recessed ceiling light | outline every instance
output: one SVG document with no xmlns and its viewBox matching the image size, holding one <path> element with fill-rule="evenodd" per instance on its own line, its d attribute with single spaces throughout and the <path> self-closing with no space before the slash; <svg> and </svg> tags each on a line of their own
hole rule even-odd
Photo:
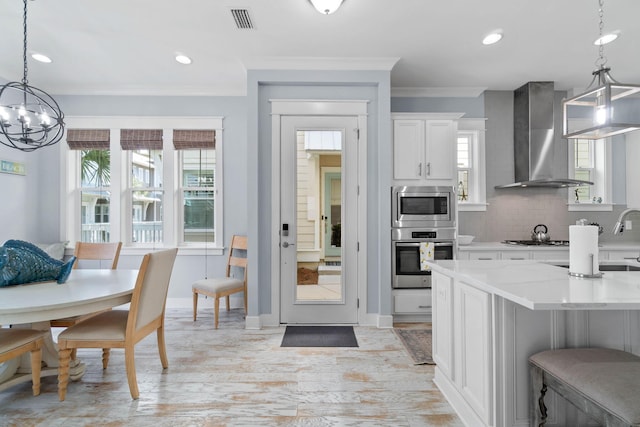
<svg viewBox="0 0 640 427">
<path fill-rule="evenodd" d="M 503 34 L 501 30 L 497 30 L 492 32 L 485 36 L 482 42 L 485 45 L 489 45 L 494 44 L 501 40 L 503 38 Z"/>
<path fill-rule="evenodd" d="M 607 34 L 603 35 L 594 41 L 594 45 L 598 46 L 607 44 L 617 39 L 619 34 L 618 32 L 614 32 Z"/>
<path fill-rule="evenodd" d="M 31 56 L 33 59 L 43 63 L 51 63 L 52 61 L 48 56 L 41 54 L 37 53 L 33 53 Z"/>
<path fill-rule="evenodd" d="M 175 60 L 180 63 L 186 65 L 191 64 L 192 60 L 188 56 L 180 54 L 178 54 L 175 56 Z"/>
</svg>

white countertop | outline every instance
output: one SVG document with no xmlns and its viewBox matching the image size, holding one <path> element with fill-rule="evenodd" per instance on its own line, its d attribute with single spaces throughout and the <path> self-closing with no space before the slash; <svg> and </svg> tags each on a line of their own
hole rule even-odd
<svg viewBox="0 0 640 427">
<path fill-rule="evenodd" d="M 568 269 L 530 260 L 520 261 L 509 260 L 505 261 L 496 261 L 442 260 L 430 262 L 433 270 L 456 278 L 477 288 L 504 298 L 532 310 L 574 310 L 578 309 L 635 310 L 640 309 L 640 271 L 636 272 L 604 272 L 602 278 L 594 279 L 577 278 L 569 276 Z"/>
</svg>

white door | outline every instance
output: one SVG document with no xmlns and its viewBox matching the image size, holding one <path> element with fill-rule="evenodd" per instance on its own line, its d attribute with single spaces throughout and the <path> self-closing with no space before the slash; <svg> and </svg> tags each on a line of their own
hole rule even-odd
<svg viewBox="0 0 640 427">
<path fill-rule="evenodd" d="M 327 324 L 357 323 L 358 273 L 357 265 L 358 235 L 358 158 L 357 117 L 283 116 L 281 122 L 280 159 L 280 266 L 281 290 L 280 323 Z M 324 166 L 339 167 L 341 175 L 341 203 L 339 229 L 340 253 L 328 260 L 323 249 L 324 225 L 322 218 L 322 178 L 321 170 Z"/>
</svg>

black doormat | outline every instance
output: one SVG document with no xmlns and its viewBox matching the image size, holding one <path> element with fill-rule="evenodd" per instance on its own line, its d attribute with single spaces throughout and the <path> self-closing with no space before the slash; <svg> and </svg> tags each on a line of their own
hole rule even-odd
<svg viewBox="0 0 640 427">
<path fill-rule="evenodd" d="M 287 326 L 282 340 L 281 347 L 359 347 L 352 326 Z"/>
</svg>

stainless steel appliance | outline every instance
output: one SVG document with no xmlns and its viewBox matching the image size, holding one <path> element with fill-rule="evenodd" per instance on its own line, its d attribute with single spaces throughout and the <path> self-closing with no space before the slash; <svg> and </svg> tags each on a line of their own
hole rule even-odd
<svg viewBox="0 0 640 427">
<path fill-rule="evenodd" d="M 453 259 L 455 236 L 455 228 L 430 229 L 420 228 L 393 228 L 392 233 L 392 285 L 394 289 L 417 288 L 431 288 L 431 271 L 423 271 L 420 267 L 420 243 L 425 242 L 434 242 L 434 260 Z"/>
<path fill-rule="evenodd" d="M 392 228 L 438 228 L 445 227 L 456 228 L 456 217 L 455 213 L 456 199 L 453 186 L 393 186 L 392 191 Z"/>
</svg>

